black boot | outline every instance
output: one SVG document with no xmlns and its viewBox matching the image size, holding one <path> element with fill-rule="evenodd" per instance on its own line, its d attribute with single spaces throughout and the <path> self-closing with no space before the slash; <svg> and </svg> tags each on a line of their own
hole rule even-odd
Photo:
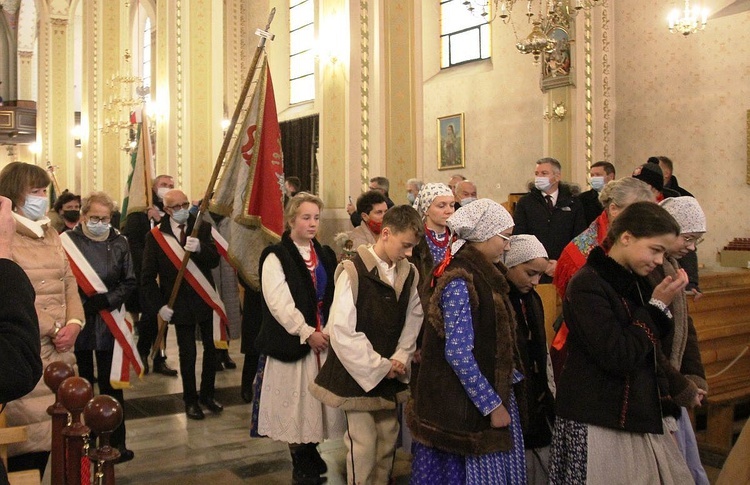
<svg viewBox="0 0 750 485">
<path fill-rule="evenodd" d="M 327 478 L 322 476 L 314 469 L 316 468 L 309 458 L 309 452 L 304 445 L 290 444 L 289 447 L 293 465 L 292 477 L 294 485 L 320 485 L 326 482 Z"/>
<path fill-rule="evenodd" d="M 327 471 L 327 464 L 322 458 L 317 448 L 317 443 L 305 443 L 304 446 L 308 457 L 315 470 L 321 475 L 325 474 Z"/>
</svg>

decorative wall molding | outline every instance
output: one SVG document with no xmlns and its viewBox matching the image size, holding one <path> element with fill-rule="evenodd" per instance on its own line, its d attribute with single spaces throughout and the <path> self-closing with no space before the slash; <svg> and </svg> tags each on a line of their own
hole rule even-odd
<svg viewBox="0 0 750 485">
<path fill-rule="evenodd" d="M 361 73 L 360 92 L 361 122 L 361 183 L 364 191 L 368 187 L 369 179 L 369 140 L 370 128 L 369 117 L 370 107 L 369 92 L 370 70 L 369 58 L 370 54 L 370 44 L 369 7 L 368 0 L 360 0 L 360 47 L 361 51 L 360 64 Z"/>
</svg>

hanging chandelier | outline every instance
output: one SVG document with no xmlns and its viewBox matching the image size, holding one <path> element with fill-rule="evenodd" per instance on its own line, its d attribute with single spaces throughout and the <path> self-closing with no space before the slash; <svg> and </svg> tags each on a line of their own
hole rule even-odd
<svg viewBox="0 0 750 485">
<path fill-rule="evenodd" d="M 678 9 L 674 9 L 670 14 L 668 18 L 668 24 L 670 33 L 679 33 L 686 36 L 704 29 L 707 22 L 708 10 L 697 6 L 691 8 L 689 0 L 685 0 L 684 10 L 682 12 Z"/>
<path fill-rule="evenodd" d="M 572 18 L 580 11 L 590 9 L 596 6 L 604 4 L 604 0 L 538 0 L 538 15 L 533 12 L 534 0 L 528 0 L 524 15 L 532 27 L 531 32 L 523 39 L 519 38 L 513 18 L 513 8 L 518 0 L 464 0 L 463 4 L 471 14 L 484 19 L 488 24 L 499 17 L 504 24 L 511 23 L 516 40 L 516 49 L 523 54 L 532 54 L 534 64 L 538 64 L 542 53 L 549 53 L 555 50 L 556 41 L 548 36 L 547 33 L 552 25 L 568 24 Z M 546 9 L 542 7 L 546 4 Z"/>
</svg>

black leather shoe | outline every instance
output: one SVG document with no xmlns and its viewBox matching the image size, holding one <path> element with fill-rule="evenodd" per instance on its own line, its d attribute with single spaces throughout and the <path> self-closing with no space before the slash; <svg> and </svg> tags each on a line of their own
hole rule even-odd
<svg viewBox="0 0 750 485">
<path fill-rule="evenodd" d="M 235 369 L 237 368 L 237 364 L 232 360 L 228 353 L 226 353 L 222 361 L 223 364 L 226 369 Z"/>
<path fill-rule="evenodd" d="M 317 443 L 307 443 L 302 445 L 304 448 L 310 463 L 315 471 L 320 475 L 324 475 L 327 471 L 327 464 L 322 458 L 317 448 Z"/>
<path fill-rule="evenodd" d="M 213 413 L 221 413 L 224 408 L 219 402 L 212 398 L 210 399 L 200 399 L 200 403 L 208 409 Z"/>
<path fill-rule="evenodd" d="M 156 373 L 171 377 L 175 377 L 178 375 L 178 371 L 169 367 L 166 361 L 161 361 L 163 362 L 154 363 L 153 372 Z"/>
<path fill-rule="evenodd" d="M 224 371 L 224 366 L 222 362 L 218 360 L 217 360 L 215 364 L 215 370 L 218 372 Z"/>
<path fill-rule="evenodd" d="M 241 396 L 242 400 L 246 403 L 248 403 L 252 402 L 252 389 L 247 389 L 243 386 L 241 390 Z"/>
<path fill-rule="evenodd" d="M 143 363 L 143 371 L 144 375 L 148 375 L 150 370 L 150 369 L 148 361 L 148 355 L 140 355 L 142 363 Z"/>
<path fill-rule="evenodd" d="M 116 464 L 123 463 L 130 461 L 134 459 L 134 452 L 125 448 L 119 450 L 120 452 L 120 456 L 115 462 Z"/>
<path fill-rule="evenodd" d="M 191 404 L 186 404 L 186 414 L 189 419 L 198 420 L 204 420 L 205 416 L 201 408 L 197 403 Z"/>
</svg>

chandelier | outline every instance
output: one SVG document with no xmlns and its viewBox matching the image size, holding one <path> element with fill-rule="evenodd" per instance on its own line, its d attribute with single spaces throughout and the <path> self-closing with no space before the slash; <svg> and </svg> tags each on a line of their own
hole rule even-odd
<svg viewBox="0 0 750 485">
<path fill-rule="evenodd" d="M 124 56 L 125 71 L 114 74 L 105 83 L 110 92 L 108 99 L 103 105 L 104 119 L 100 130 L 104 133 L 117 133 L 122 130 L 126 131 L 126 137 L 121 149 L 129 155 L 137 148 L 135 124 L 133 112 L 136 108 L 143 105 L 150 92 L 150 87 L 143 85 L 143 79 L 132 74 L 130 66 L 131 53 L 126 48 Z M 135 97 L 133 94 L 135 84 Z"/>
<path fill-rule="evenodd" d="M 670 14 L 668 18 L 668 24 L 670 33 L 678 32 L 685 36 L 703 30 L 707 22 L 708 10 L 704 8 L 696 7 L 691 8 L 689 0 L 685 0 L 684 12 L 678 9 L 674 9 Z"/>
<path fill-rule="evenodd" d="M 572 19 L 579 11 L 587 10 L 604 3 L 604 0 L 538 0 L 538 15 L 533 13 L 534 0 L 528 0 L 524 15 L 532 27 L 531 31 L 523 40 L 519 38 L 512 15 L 514 6 L 518 0 L 464 0 L 463 4 L 469 12 L 484 19 L 488 24 L 499 17 L 504 24 L 511 23 L 516 39 L 516 49 L 523 54 L 531 54 L 536 65 L 539 61 L 542 53 L 549 53 L 555 50 L 556 41 L 547 35 L 551 26 L 558 25 L 567 27 Z M 542 10 L 545 3 L 547 8 Z"/>
</svg>

